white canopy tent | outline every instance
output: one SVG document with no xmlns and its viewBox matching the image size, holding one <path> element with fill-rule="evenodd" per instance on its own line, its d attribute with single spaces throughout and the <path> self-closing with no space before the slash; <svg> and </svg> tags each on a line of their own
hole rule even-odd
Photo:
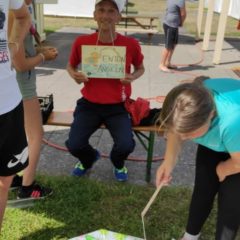
<svg viewBox="0 0 240 240">
<path fill-rule="evenodd" d="M 42 39 L 45 39 L 44 26 L 44 22 L 43 15 L 62 16 L 77 17 L 92 18 L 93 16 L 93 12 L 95 4 L 95 0 L 36 0 L 36 12 L 37 28 L 40 35 Z"/>
<path fill-rule="evenodd" d="M 214 64 L 219 64 L 221 59 L 221 54 L 226 26 L 227 20 L 228 15 L 237 19 L 240 19 L 240 0 L 199 0 L 198 16 L 197 21 L 197 33 L 196 31 L 197 36 L 195 37 L 200 38 L 201 34 L 201 31 L 203 15 L 204 7 L 208 8 L 207 15 L 204 32 L 202 49 L 204 50 L 208 50 L 209 43 L 211 32 L 212 21 L 214 12 L 219 12 L 220 16 L 219 20 L 215 46 L 213 61 Z"/>
<path fill-rule="evenodd" d="M 229 3 L 229 8 L 227 10 L 228 16 L 230 16 L 237 19 L 240 19 L 240 0 L 231 0 Z M 214 1 L 214 11 L 220 13 L 223 8 L 223 2 L 226 0 L 216 0 L 218 1 Z M 205 0 L 205 7 L 208 8 L 209 0 Z"/>
<path fill-rule="evenodd" d="M 44 8 L 43 6 L 44 11 L 44 15 L 62 16 L 81 17 L 93 17 L 93 13 L 95 4 L 95 0 L 58 0 L 58 3 L 53 5 L 54 4 L 44 4 Z"/>
</svg>

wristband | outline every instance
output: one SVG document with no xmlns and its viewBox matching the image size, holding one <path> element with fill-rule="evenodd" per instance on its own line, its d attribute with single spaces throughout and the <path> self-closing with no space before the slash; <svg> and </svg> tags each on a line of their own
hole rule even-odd
<svg viewBox="0 0 240 240">
<path fill-rule="evenodd" d="M 42 63 L 46 62 L 45 61 L 45 57 L 43 53 L 40 53 L 37 55 L 41 56 L 42 60 Z"/>
</svg>

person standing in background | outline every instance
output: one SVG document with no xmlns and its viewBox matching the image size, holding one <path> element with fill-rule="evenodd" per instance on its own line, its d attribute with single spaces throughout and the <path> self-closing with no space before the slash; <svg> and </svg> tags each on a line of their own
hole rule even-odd
<svg viewBox="0 0 240 240">
<path fill-rule="evenodd" d="M 162 53 L 162 56 L 161 61 L 159 67 L 161 71 L 166 72 L 171 72 L 171 69 L 176 69 L 177 67 L 176 66 L 171 64 L 171 59 L 175 48 L 178 42 L 179 33 L 179 29 L 178 28 L 183 25 L 184 22 L 186 17 L 186 13 L 185 0 L 167 0 L 167 4 L 166 11 L 163 22 L 163 26 L 165 38 L 165 47 Z"/>
<path fill-rule="evenodd" d="M 25 0 L 32 18 L 32 24 L 24 41 L 24 51 L 22 48 L 17 54 L 19 59 L 25 59 L 20 62 L 14 60 L 14 66 L 17 71 L 17 78 L 19 87 L 23 98 L 24 112 L 24 117 L 25 129 L 28 141 L 29 153 L 29 165 L 23 172 L 23 177 L 16 175 L 13 180 L 12 187 L 20 187 L 18 191 L 18 198 L 42 198 L 51 194 L 52 190 L 49 188 L 41 186 L 34 181 L 36 172 L 37 165 L 39 160 L 41 146 L 43 134 L 42 119 L 39 101 L 37 96 L 36 85 L 36 72 L 35 67 L 47 60 L 52 60 L 56 58 L 58 54 L 57 49 L 52 47 L 44 47 L 38 46 L 37 51 L 34 42 L 34 35 L 36 40 L 36 43 L 41 44 L 40 38 L 36 31 L 34 13 L 34 1 L 30 0 Z M 9 25 L 12 25 L 12 19 L 10 14 Z"/>
<path fill-rule="evenodd" d="M 16 60 L 17 56 L 15 54 L 19 49 L 23 47 L 23 41 L 30 27 L 30 16 L 27 8 L 23 0 L 0 0 L 0 78 L 0 154 L 0 232 L 8 196 L 8 191 L 14 175 L 28 166 L 28 148 L 24 128 L 23 107 L 21 95 L 17 84 L 16 73 L 11 65 L 11 58 Z M 13 33 L 10 40 L 8 37 L 8 11 L 12 9 L 15 20 L 12 29 Z M 8 45 L 12 45 L 12 53 L 11 55 Z"/>
</svg>

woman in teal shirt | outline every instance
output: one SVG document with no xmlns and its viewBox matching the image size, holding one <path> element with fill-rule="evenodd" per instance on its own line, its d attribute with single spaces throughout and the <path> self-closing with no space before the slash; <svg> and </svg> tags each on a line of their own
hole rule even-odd
<svg viewBox="0 0 240 240">
<path fill-rule="evenodd" d="M 189 215 L 186 230 L 182 240 L 195 240 L 199 239 L 201 229 L 211 211 L 216 194 L 218 194 L 218 210 L 215 240 L 229 240 L 238 239 L 237 233 L 240 225 L 240 81 L 235 79 L 222 78 L 216 79 L 209 79 L 202 77 L 191 83 L 185 83 L 176 87 L 170 91 L 165 100 L 163 106 L 159 120 L 163 127 L 167 128 L 167 142 L 165 160 L 157 170 L 156 181 L 157 186 L 162 182 L 166 184 L 170 182 L 171 178 L 171 174 L 176 163 L 184 140 L 190 139 L 199 144 L 196 159 L 196 166 L 195 183 L 189 211 Z M 197 80 L 205 80 L 204 82 Z"/>
</svg>

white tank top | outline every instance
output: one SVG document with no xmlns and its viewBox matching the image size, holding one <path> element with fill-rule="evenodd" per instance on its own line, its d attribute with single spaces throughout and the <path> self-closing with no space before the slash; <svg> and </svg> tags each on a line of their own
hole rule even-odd
<svg viewBox="0 0 240 240">
<path fill-rule="evenodd" d="M 21 101 L 21 96 L 16 79 L 16 74 L 15 70 L 11 69 L 11 61 L 10 54 L 8 46 L 7 37 L 7 29 L 8 9 L 17 9 L 21 7 L 24 1 L 20 0 L 0 0 L 0 115 L 8 112 L 15 108 Z"/>
</svg>

